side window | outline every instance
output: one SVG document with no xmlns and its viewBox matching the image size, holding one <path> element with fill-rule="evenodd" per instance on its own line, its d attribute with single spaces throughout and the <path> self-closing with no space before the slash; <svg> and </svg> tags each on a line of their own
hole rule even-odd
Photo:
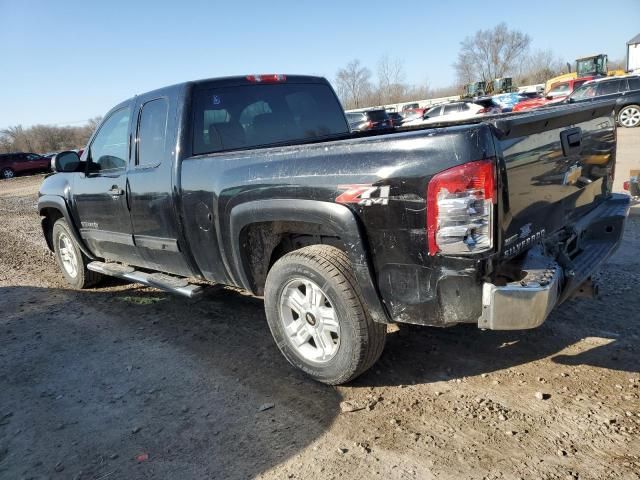
<svg viewBox="0 0 640 480">
<path fill-rule="evenodd" d="M 441 114 L 441 106 L 437 106 L 432 108 L 426 112 L 426 116 L 430 117 L 430 118 L 438 116 Z"/>
<path fill-rule="evenodd" d="M 168 112 L 168 101 L 162 97 L 148 102 L 143 105 L 140 115 L 138 127 L 137 159 L 136 165 L 142 167 L 151 167 L 158 166 L 162 162 L 165 151 L 167 126 Z"/>
<path fill-rule="evenodd" d="M 25 157 L 27 157 L 27 160 L 34 160 L 40 157 L 39 155 L 33 154 L 29 154 Z"/>
<path fill-rule="evenodd" d="M 459 105 L 457 104 L 452 104 L 450 105 L 445 105 L 443 115 L 446 115 L 459 112 Z"/>
<path fill-rule="evenodd" d="M 621 81 L 617 80 L 618 81 L 603 81 L 598 85 L 597 94 L 599 96 L 614 94 L 619 92 Z"/>
<path fill-rule="evenodd" d="M 596 86 L 593 84 L 587 84 L 580 87 L 573 92 L 570 97 L 573 100 L 583 100 L 595 97 Z"/>
<path fill-rule="evenodd" d="M 640 90 L 640 77 L 630 77 L 627 79 L 628 81 L 629 90 Z"/>
<path fill-rule="evenodd" d="M 115 112 L 103 123 L 99 130 L 90 147 L 89 158 L 91 162 L 91 170 L 100 172 L 111 173 L 120 170 L 125 170 L 128 157 L 128 129 L 130 112 L 130 108 L 126 107 Z"/>
</svg>

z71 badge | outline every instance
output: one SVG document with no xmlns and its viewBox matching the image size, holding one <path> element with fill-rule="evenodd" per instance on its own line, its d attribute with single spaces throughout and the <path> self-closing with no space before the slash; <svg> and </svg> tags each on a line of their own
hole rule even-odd
<svg viewBox="0 0 640 480">
<path fill-rule="evenodd" d="M 388 205 L 390 193 L 390 186 L 376 186 L 355 184 L 357 185 L 340 185 L 336 188 L 346 191 L 338 196 L 335 200 L 337 203 L 348 204 L 355 204 L 364 206 L 379 205 Z"/>
</svg>

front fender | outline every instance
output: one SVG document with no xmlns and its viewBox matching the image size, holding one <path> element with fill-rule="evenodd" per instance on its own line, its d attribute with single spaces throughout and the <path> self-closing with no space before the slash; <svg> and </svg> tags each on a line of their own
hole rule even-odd
<svg viewBox="0 0 640 480">
<path fill-rule="evenodd" d="M 43 233 L 48 240 L 46 229 L 49 228 L 45 210 L 48 209 L 52 209 L 58 211 L 65 220 L 74 238 L 74 240 L 80 249 L 88 258 L 93 260 L 96 258 L 90 251 L 82 239 L 77 228 L 72 219 L 69 212 L 68 206 L 64 198 L 60 196 L 47 194 L 41 196 L 38 200 L 37 208 L 40 215 L 45 217 L 42 222 Z M 47 240 L 49 248 L 53 251 L 53 245 Z"/>
<path fill-rule="evenodd" d="M 232 254 L 232 267 L 239 281 L 245 289 L 252 291 L 252 287 L 247 275 L 242 258 L 240 236 L 243 229 L 252 223 L 276 221 L 293 221 L 318 224 L 338 237 L 343 241 L 357 281 L 372 319 L 380 323 L 389 323 L 390 319 L 382 303 L 373 279 L 374 277 L 371 266 L 362 238 L 357 220 L 353 213 L 345 206 L 333 203 L 309 200 L 294 200 L 296 206 L 292 209 L 292 200 L 277 199 L 253 201 L 241 204 L 233 208 L 230 215 L 230 250 Z"/>
</svg>

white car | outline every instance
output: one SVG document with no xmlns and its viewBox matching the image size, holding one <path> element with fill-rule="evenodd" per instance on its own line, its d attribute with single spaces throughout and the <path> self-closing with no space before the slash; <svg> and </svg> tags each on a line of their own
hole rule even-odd
<svg viewBox="0 0 640 480">
<path fill-rule="evenodd" d="M 452 102 L 435 106 L 426 111 L 423 116 L 403 123 L 402 126 L 407 126 L 422 125 L 447 121 L 453 121 L 469 119 L 481 113 L 484 109 L 482 106 L 471 102 Z"/>
</svg>

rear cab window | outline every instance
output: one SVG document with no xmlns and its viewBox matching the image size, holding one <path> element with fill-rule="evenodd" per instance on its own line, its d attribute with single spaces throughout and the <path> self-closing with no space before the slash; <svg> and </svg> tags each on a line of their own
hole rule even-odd
<svg viewBox="0 0 640 480">
<path fill-rule="evenodd" d="M 277 83 L 273 84 L 253 84 L 204 88 L 193 93 L 193 153 L 196 155 L 223 151 L 325 139 L 350 133 L 342 108 L 330 87 L 321 83 Z"/>
</svg>

